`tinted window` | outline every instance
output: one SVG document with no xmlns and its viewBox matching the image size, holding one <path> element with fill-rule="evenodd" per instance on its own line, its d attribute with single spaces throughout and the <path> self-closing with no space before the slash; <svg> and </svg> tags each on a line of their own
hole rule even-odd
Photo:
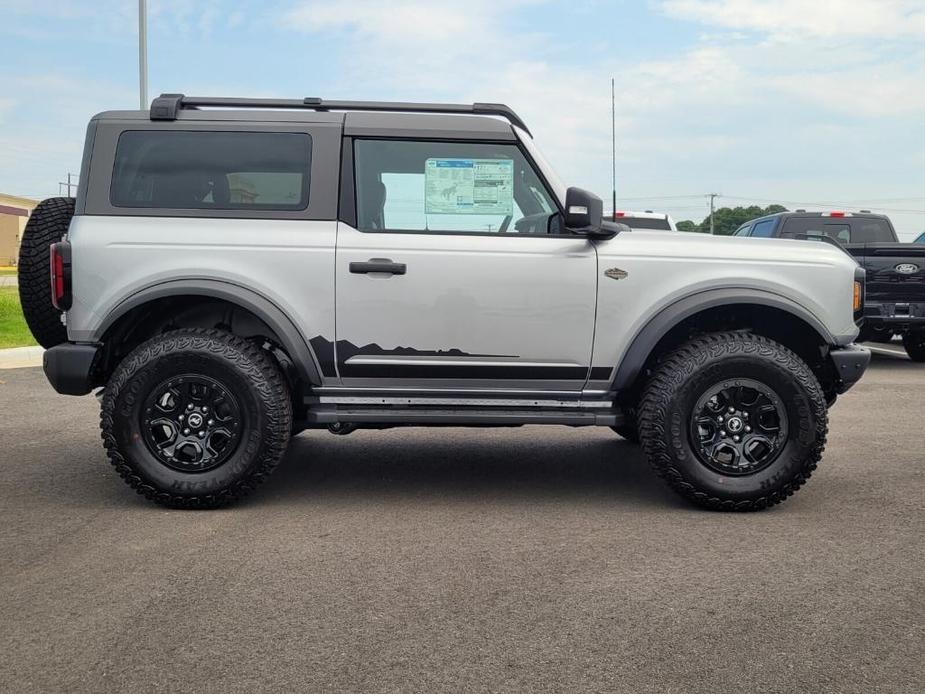
<svg viewBox="0 0 925 694">
<path fill-rule="evenodd" d="M 618 217 L 614 220 L 618 223 L 624 224 L 634 229 L 668 230 L 672 230 L 667 219 L 648 218 L 624 216 L 625 217 Z"/>
<path fill-rule="evenodd" d="M 113 206 L 174 209 L 229 210 L 302 210 L 308 203 L 311 150 L 311 136 L 301 133 L 215 132 L 191 131 L 126 131 L 119 137 L 110 197 Z"/>
<path fill-rule="evenodd" d="M 547 234 L 550 226 L 550 217 L 558 212 L 552 197 L 518 147 L 514 145 L 409 141 L 357 140 L 355 144 L 357 227 L 365 231 L 477 232 Z"/>
<path fill-rule="evenodd" d="M 746 224 L 738 229 L 733 235 L 741 237 L 748 236 L 751 228 L 750 224 Z"/>
<path fill-rule="evenodd" d="M 752 229 L 751 236 L 756 237 L 770 238 L 773 234 L 775 225 L 777 220 L 774 219 L 760 221 L 755 223 Z"/>
<path fill-rule="evenodd" d="M 925 244 L 925 233 L 924 233 L 918 237 L 915 242 L 916 243 L 920 243 Z"/>
<path fill-rule="evenodd" d="M 804 234 L 809 238 L 821 236 L 826 236 L 842 243 L 856 243 L 891 242 L 895 241 L 894 233 L 886 220 L 874 218 L 834 217 L 815 217 L 811 218 L 791 218 L 786 221 L 784 227 L 784 235 L 789 236 Z"/>
</svg>

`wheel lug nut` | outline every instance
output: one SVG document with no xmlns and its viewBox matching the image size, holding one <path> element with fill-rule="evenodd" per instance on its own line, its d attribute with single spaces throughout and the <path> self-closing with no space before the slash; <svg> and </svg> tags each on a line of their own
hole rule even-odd
<svg viewBox="0 0 925 694">
<path fill-rule="evenodd" d="M 187 428 L 186 427 L 183 431 L 184 436 L 185 435 L 188 435 L 190 432 L 191 431 Z"/>
<path fill-rule="evenodd" d="M 205 405 L 202 409 L 203 412 L 208 412 L 209 410 L 210 409 L 206 406 Z"/>
<path fill-rule="evenodd" d="M 751 428 L 750 426 L 746 426 L 745 429 L 746 433 L 750 433 L 751 432 Z"/>
<path fill-rule="evenodd" d="M 187 405 L 187 410 L 192 410 L 193 408 L 193 403 L 192 405 L 191 403 Z"/>
<path fill-rule="evenodd" d="M 211 426 L 212 425 L 214 424 L 214 420 L 213 419 L 209 419 L 207 422 L 207 424 Z"/>
<path fill-rule="evenodd" d="M 734 408 L 730 406 L 728 409 L 728 411 L 730 414 L 735 412 L 735 410 Z"/>
<path fill-rule="evenodd" d="M 181 421 L 184 420 L 185 416 L 184 414 L 180 414 L 179 416 L 179 420 Z"/>
<path fill-rule="evenodd" d="M 725 430 L 721 430 L 720 432 L 720 436 L 722 437 L 726 437 L 727 435 Z"/>
<path fill-rule="evenodd" d="M 723 422 L 724 420 L 724 418 L 721 414 L 718 418 L 718 422 Z"/>
<path fill-rule="evenodd" d="M 740 437 L 737 435 L 733 437 L 734 442 L 738 442 L 740 441 Z"/>
<path fill-rule="evenodd" d="M 205 431 L 199 431 L 198 434 L 199 437 L 202 438 L 205 436 Z"/>
</svg>

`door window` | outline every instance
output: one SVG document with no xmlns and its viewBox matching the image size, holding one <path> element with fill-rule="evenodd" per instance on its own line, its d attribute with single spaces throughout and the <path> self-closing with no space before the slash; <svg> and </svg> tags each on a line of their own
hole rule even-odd
<svg viewBox="0 0 925 694">
<path fill-rule="evenodd" d="M 773 236 L 774 228 L 776 220 L 772 219 L 756 222 L 752 229 L 751 236 L 756 237 L 769 238 Z"/>
<path fill-rule="evenodd" d="M 536 234 L 558 233 L 558 211 L 552 197 L 517 145 L 383 140 L 356 140 L 355 145 L 357 227 L 362 231 L 408 231 L 442 233 L 503 233 Z"/>
</svg>

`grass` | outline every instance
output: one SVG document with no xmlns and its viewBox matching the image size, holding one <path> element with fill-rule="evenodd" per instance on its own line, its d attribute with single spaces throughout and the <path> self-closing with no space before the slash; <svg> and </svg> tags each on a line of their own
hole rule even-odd
<svg viewBox="0 0 925 694">
<path fill-rule="evenodd" d="M 20 307 L 18 291 L 17 287 L 0 287 L 0 348 L 31 346 L 36 344 L 27 326 Z"/>
<path fill-rule="evenodd" d="M 15 276 L 17 273 L 17 269 L 14 267 L 8 267 L 0 266 L 0 277 L 7 276 Z"/>
</svg>

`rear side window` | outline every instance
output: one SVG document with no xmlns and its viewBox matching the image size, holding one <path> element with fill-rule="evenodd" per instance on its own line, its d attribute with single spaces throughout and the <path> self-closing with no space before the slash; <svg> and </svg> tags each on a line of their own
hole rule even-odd
<svg viewBox="0 0 925 694">
<path fill-rule="evenodd" d="M 312 138 L 306 133 L 224 132 L 189 131 L 127 131 L 121 134 L 117 145 L 110 201 L 116 207 L 209 210 L 302 210 L 308 206 Z"/>
<path fill-rule="evenodd" d="M 626 216 L 622 217 L 617 217 L 615 221 L 628 226 L 633 229 L 663 230 L 670 231 L 671 227 L 667 219 L 633 217 Z"/>
<path fill-rule="evenodd" d="M 804 234 L 809 238 L 826 236 L 842 243 L 858 243 L 891 242 L 895 241 L 894 233 L 887 222 L 883 219 L 869 218 L 839 217 L 815 217 L 813 218 L 792 218 L 787 221 L 784 227 L 784 234 L 791 237 L 800 234 Z"/>
</svg>

